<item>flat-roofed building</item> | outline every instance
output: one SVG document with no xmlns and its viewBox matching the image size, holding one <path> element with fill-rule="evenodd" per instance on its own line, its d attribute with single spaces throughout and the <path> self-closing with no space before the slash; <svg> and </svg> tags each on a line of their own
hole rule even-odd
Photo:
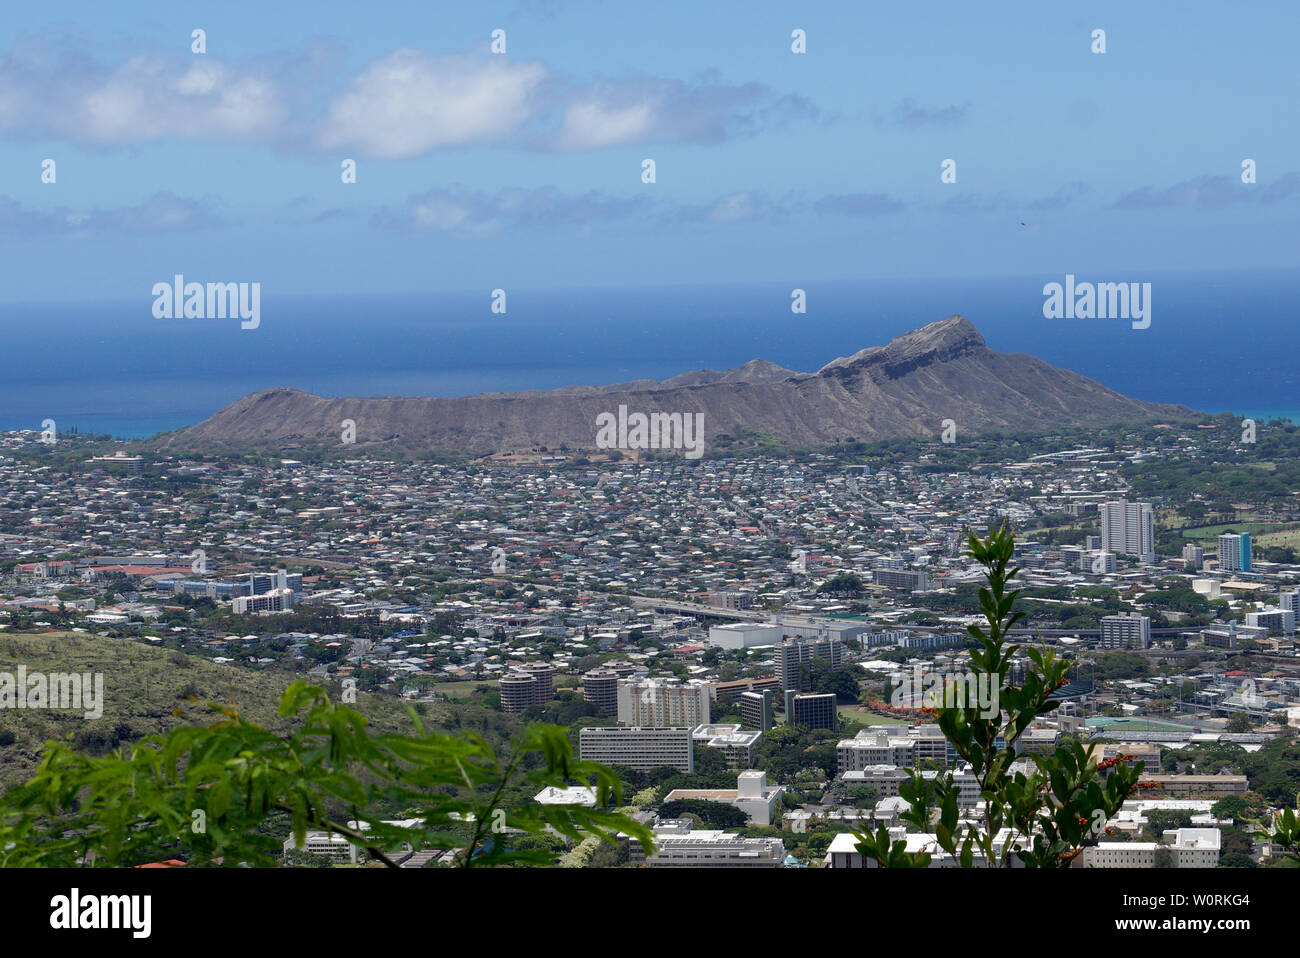
<svg viewBox="0 0 1300 958">
<path fill-rule="evenodd" d="M 1224 533 L 1217 538 L 1219 567 L 1220 571 L 1235 571 L 1250 572 L 1252 567 L 1251 538 L 1248 533 Z"/>
<path fill-rule="evenodd" d="M 928 573 L 924 570 L 890 569 L 877 568 L 872 570 L 873 582 L 878 585 L 891 589 L 911 592 L 916 591 L 927 591 L 930 587 Z"/>
<path fill-rule="evenodd" d="M 1239 625 L 1235 622 L 1229 622 L 1226 627 L 1213 627 L 1201 629 L 1200 638 L 1203 646 L 1228 649 L 1236 649 L 1241 639 L 1250 639 L 1257 640 L 1267 637 L 1267 629 L 1260 627 L 1254 627 L 1247 625 Z"/>
<path fill-rule="evenodd" d="M 1101 631 L 1100 647 L 1111 649 L 1146 649 L 1150 647 L 1151 639 L 1151 621 L 1149 616 L 1122 613 L 1100 617 Z"/>
<path fill-rule="evenodd" d="M 761 623 L 742 622 L 709 627 L 708 644 L 719 648 L 732 650 L 772 645 L 781 642 L 782 630 L 780 625 L 772 623 Z"/>
<path fill-rule="evenodd" d="M 891 732 L 881 727 L 860 730 L 855 738 L 842 740 L 837 744 L 837 770 L 840 774 L 880 765 L 915 767 L 915 744 L 911 737 Z"/>
<path fill-rule="evenodd" d="M 773 825 L 777 804 L 784 789 L 779 786 L 769 786 L 766 780 L 766 773 L 758 770 L 747 770 L 740 773 L 736 789 L 675 789 L 665 796 L 665 803 L 680 800 L 697 800 L 714 801 L 731 805 L 744 812 L 752 825 Z"/>
<path fill-rule="evenodd" d="M 811 729 L 823 729 L 834 730 L 839 727 L 836 695 L 832 693 L 816 694 L 798 694 L 786 691 L 786 720 L 788 725 L 801 726 Z"/>
<path fill-rule="evenodd" d="M 762 734 L 758 731 L 746 731 L 736 724 L 711 724 L 699 726 L 693 730 L 692 737 L 697 746 L 715 749 L 721 753 L 729 769 L 750 768 L 754 763 L 754 749 Z"/>
<path fill-rule="evenodd" d="M 681 684 L 675 679 L 627 679 L 619 680 L 617 714 L 619 722 L 624 725 L 648 727 L 693 727 L 709 723 L 711 695 L 708 684 Z"/>
<path fill-rule="evenodd" d="M 1155 787 L 1145 793 L 1153 797 L 1187 798 L 1192 799 L 1218 799 L 1230 796 L 1245 794 L 1248 789 L 1248 779 L 1246 775 L 1198 774 L 1175 775 L 1156 774 L 1148 775 L 1144 773 L 1142 780 L 1155 783 Z"/>
<path fill-rule="evenodd" d="M 1220 854 L 1222 838 L 1219 828 L 1182 828 L 1164 832 L 1164 842 L 1099 842 L 1094 846 L 1087 847 L 1081 857 L 1083 867 L 1120 868 L 1155 868 L 1159 850 L 1168 851 L 1170 864 L 1176 868 L 1211 868 L 1217 866 Z"/>
<path fill-rule="evenodd" d="M 621 765 L 643 772 L 662 767 L 670 767 L 691 775 L 694 771 L 694 748 L 691 728 L 620 727 L 590 727 L 581 729 L 579 737 L 579 751 L 582 760 L 598 762 L 607 765 Z"/>
<path fill-rule="evenodd" d="M 555 668 L 548 662 L 528 662 L 518 667 L 518 671 L 533 675 L 536 681 L 534 688 L 534 704 L 542 705 L 554 699 L 554 682 Z"/>
<path fill-rule="evenodd" d="M 1246 613 L 1245 624 L 1252 627 L 1264 628 L 1272 635 L 1282 634 L 1289 635 L 1295 633 L 1295 613 L 1289 609 L 1277 609 Z"/>
<path fill-rule="evenodd" d="M 770 688 L 760 692 L 750 691 L 743 692 L 736 698 L 739 705 L 742 727 L 749 729 L 756 729 L 762 732 L 770 730 L 773 725 L 773 701 L 774 693 Z"/>
<path fill-rule="evenodd" d="M 708 604 L 715 607 L 731 610 L 745 610 L 752 607 L 752 594 L 747 592 L 733 591 L 718 591 L 709 593 L 707 597 Z"/>
<path fill-rule="evenodd" d="M 741 692 L 748 691 L 760 692 L 766 689 L 778 689 L 780 685 L 779 677 L 775 675 L 732 680 L 713 684 L 713 690 L 715 699 L 720 705 L 734 700 Z"/>
<path fill-rule="evenodd" d="M 634 863 L 642 862 L 650 867 L 769 868 L 783 867 L 786 855 L 783 841 L 773 838 L 743 838 L 739 835 L 718 830 L 695 830 L 688 820 L 656 821 L 653 840 L 656 852 L 646 857 L 639 842 L 629 842 L 629 860 Z"/>
<path fill-rule="evenodd" d="M 777 673 L 781 681 L 781 687 L 787 691 L 807 691 L 809 687 L 810 669 L 814 659 L 823 659 L 832 671 L 839 669 L 843 662 L 843 643 L 835 638 L 812 639 L 797 637 L 783 640 L 777 649 Z"/>
<path fill-rule="evenodd" d="M 357 864 L 358 858 L 357 846 L 341 835 L 326 831 L 309 831 L 305 833 L 303 847 L 299 850 L 292 835 L 285 840 L 282 847 L 286 857 L 304 854 L 318 855 L 339 863 Z"/>
<path fill-rule="evenodd" d="M 1155 561 L 1153 510 L 1150 502 L 1130 502 L 1126 500 L 1116 500 L 1099 504 L 1099 514 L 1101 521 L 1101 549 L 1105 552 L 1132 555 L 1147 564 Z"/>
<path fill-rule="evenodd" d="M 293 610 L 295 594 L 291 589 L 277 589 L 263 594 L 247 596 L 235 596 L 232 600 L 232 614 L 239 615 L 257 612 L 279 612 Z"/>
</svg>

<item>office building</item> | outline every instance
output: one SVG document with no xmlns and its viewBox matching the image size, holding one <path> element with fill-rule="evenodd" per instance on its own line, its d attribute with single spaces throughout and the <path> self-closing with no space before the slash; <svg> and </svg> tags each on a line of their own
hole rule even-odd
<svg viewBox="0 0 1300 958">
<path fill-rule="evenodd" d="M 1121 614 L 1100 617 L 1101 633 L 1100 647 L 1111 649 L 1148 649 L 1151 643 L 1151 626 L 1150 617 L 1134 614 Z"/>
<path fill-rule="evenodd" d="M 1135 556 L 1143 563 L 1155 562 L 1153 511 L 1150 503 L 1117 500 L 1103 503 L 1099 507 L 1101 526 L 1101 551 Z"/>
<path fill-rule="evenodd" d="M 736 789 L 674 789 L 665 796 L 664 802 L 695 799 L 729 804 L 744 812 L 750 824 L 764 826 L 774 824 L 778 801 L 784 790 L 781 786 L 769 786 L 766 780 L 766 772 L 748 769 L 739 774 Z"/>
<path fill-rule="evenodd" d="M 1248 780 L 1246 775 L 1220 774 L 1144 774 L 1143 778 L 1154 785 L 1143 794 L 1151 798 L 1206 799 L 1216 800 L 1231 796 L 1243 795 L 1247 792 Z"/>
<path fill-rule="evenodd" d="M 745 610 L 752 607 L 752 594 L 746 592 L 732 591 L 710 592 L 707 597 L 709 606 L 731 610 Z"/>
<path fill-rule="evenodd" d="M 852 771 L 860 771 L 873 766 L 915 767 L 916 746 L 911 737 L 906 735 L 891 734 L 878 725 L 872 729 L 862 729 L 855 738 L 838 741 L 837 747 L 837 772 L 841 774 Z M 943 752 L 938 758 L 943 759 Z"/>
<path fill-rule="evenodd" d="M 717 750 L 721 754 L 729 769 L 751 768 L 754 763 L 754 747 L 763 734 L 759 731 L 743 730 L 739 724 L 711 724 L 700 726 L 693 730 L 692 737 L 697 747 L 705 747 Z"/>
<path fill-rule="evenodd" d="M 1282 634 L 1289 635 L 1295 633 L 1295 613 L 1288 609 L 1276 609 L 1257 612 L 1247 613 L 1245 617 L 1245 625 L 1267 629 L 1270 634 L 1278 635 Z"/>
<path fill-rule="evenodd" d="M 1117 842 L 1103 841 L 1085 849 L 1082 858 L 1082 867 L 1115 868 L 1157 868 L 1157 852 L 1164 850 L 1170 867 L 1179 868 L 1212 868 L 1218 866 L 1222 837 L 1219 828 L 1180 828 L 1163 832 L 1164 842 Z"/>
<path fill-rule="evenodd" d="M 295 592 L 303 591 L 301 573 L 288 574 L 285 570 L 281 569 L 273 572 L 256 572 L 249 575 L 249 595 L 257 595 L 276 590 L 290 589 Z"/>
<path fill-rule="evenodd" d="M 237 596 L 232 599 L 232 613 L 238 615 L 257 612 L 278 612 L 291 610 L 294 606 L 294 592 L 289 589 L 276 589 L 263 594 L 247 596 Z"/>
<path fill-rule="evenodd" d="M 648 728 L 620 727 L 590 727 L 582 729 L 579 736 L 580 759 L 610 765 L 621 765 L 643 772 L 662 767 L 671 767 L 688 774 L 694 773 L 694 748 L 691 728 Z"/>
<path fill-rule="evenodd" d="M 836 707 L 836 697 L 834 693 L 816 694 L 800 694 L 787 690 L 786 695 L 786 721 L 788 725 L 834 730 L 838 728 L 838 715 Z"/>
<path fill-rule="evenodd" d="M 646 856 L 639 842 L 629 842 L 629 862 L 643 863 L 649 867 L 721 867 L 772 868 L 784 866 L 786 852 L 782 840 L 773 838 L 746 838 L 719 830 L 694 830 L 692 820 L 657 820 L 653 832 L 654 854 Z"/>
<path fill-rule="evenodd" d="M 780 689 L 780 680 L 777 675 L 759 677 L 738 679 L 713 684 L 713 692 L 715 700 L 720 705 L 733 701 L 742 692 L 747 691 L 760 692 L 767 689 Z"/>
<path fill-rule="evenodd" d="M 1103 551 L 1083 552 L 1079 555 L 1078 568 L 1082 571 L 1097 574 L 1114 574 L 1117 570 L 1116 557 L 1114 553 Z"/>
<path fill-rule="evenodd" d="M 777 673 L 784 690 L 804 691 L 808 689 L 809 669 L 814 659 L 824 659 L 832 671 L 840 669 L 843 659 L 843 644 L 836 638 L 809 639 L 800 638 L 782 640 L 777 650 Z"/>
<path fill-rule="evenodd" d="M 350 841 L 344 836 L 327 831 L 307 831 L 304 835 L 302 849 L 297 848 L 295 835 L 290 835 L 282 844 L 285 861 L 291 860 L 295 855 L 308 855 L 319 856 L 331 859 L 334 863 L 355 865 L 358 861 L 358 846 Z"/>
<path fill-rule="evenodd" d="M 737 698 L 739 705 L 742 727 L 748 729 L 756 729 L 762 732 L 769 731 L 773 725 L 773 693 L 771 689 L 766 689 L 760 692 L 750 691 L 742 692 Z"/>
<path fill-rule="evenodd" d="M 872 573 L 874 583 L 887 588 L 908 591 L 925 591 L 929 589 L 929 580 L 928 573 L 924 570 L 889 569 L 875 568 Z"/>
<path fill-rule="evenodd" d="M 1266 628 L 1244 625 L 1239 625 L 1235 622 L 1229 622 L 1226 627 L 1220 626 L 1203 628 L 1200 632 L 1201 641 L 1204 646 L 1228 649 L 1236 649 L 1240 640 L 1244 639 L 1259 640 L 1267 637 L 1268 632 Z"/>
</svg>

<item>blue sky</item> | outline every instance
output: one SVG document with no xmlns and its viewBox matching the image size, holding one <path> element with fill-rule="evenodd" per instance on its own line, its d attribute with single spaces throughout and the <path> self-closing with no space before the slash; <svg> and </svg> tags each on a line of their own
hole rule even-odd
<svg viewBox="0 0 1300 958">
<path fill-rule="evenodd" d="M 10 5 L 0 26 L 0 257 L 6 302 L 136 298 L 179 271 L 195 281 L 261 281 L 264 294 L 417 293 L 485 288 L 781 282 L 1106 272 L 1107 278 L 1140 280 L 1148 271 L 1294 267 L 1300 183 L 1300 114 L 1292 65 L 1300 11 L 1295 3 L 1092 3 L 910 4 L 729 2 L 632 4 L 555 0 L 478 3 L 103 3 Z M 506 55 L 490 54 L 491 32 L 506 30 Z M 791 30 L 806 30 L 807 54 L 791 53 Z M 1241 183 L 1242 159 L 1256 160 L 1258 183 Z M 956 160 L 957 183 L 940 183 L 940 163 Z M 340 182 L 343 159 L 357 161 L 357 183 Z M 657 183 L 641 183 L 642 159 L 655 159 Z M 41 162 L 55 159 L 57 182 L 41 183 Z M 206 30 L 206 54 L 191 52 L 193 29 Z M 1095 28 L 1106 30 L 1106 54 L 1090 52 Z"/>
</svg>

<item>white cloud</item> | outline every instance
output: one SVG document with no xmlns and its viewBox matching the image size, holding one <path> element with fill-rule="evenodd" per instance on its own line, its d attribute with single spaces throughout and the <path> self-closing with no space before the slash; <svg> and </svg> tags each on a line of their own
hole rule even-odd
<svg viewBox="0 0 1300 958">
<path fill-rule="evenodd" d="M 724 223 L 747 221 L 755 218 L 760 213 L 760 204 L 751 192 L 744 191 L 730 194 L 719 199 L 708 213 L 706 218 L 711 222 Z"/>
<path fill-rule="evenodd" d="M 582 80 L 555 75 L 544 63 L 486 55 L 433 55 L 406 46 L 368 63 L 359 73 L 330 82 L 338 60 L 318 44 L 301 54 L 282 52 L 236 62 L 205 57 L 140 55 L 114 63 L 99 63 L 81 51 L 37 38 L 22 41 L 0 57 L 0 138 L 46 139 L 99 146 L 123 146 L 173 140 L 227 140 L 386 159 L 407 159 L 443 149 L 484 144 L 543 151 L 589 151 L 632 144 L 717 143 L 818 116 L 815 106 L 799 96 L 776 94 L 761 83 L 727 84 L 711 72 L 688 81 L 648 77 Z"/>
<path fill-rule="evenodd" d="M 563 127 L 557 143 L 558 149 L 580 151 L 621 145 L 642 141 L 652 132 L 655 118 L 655 104 L 645 100 L 618 106 L 596 99 L 589 99 L 569 105 L 564 114 Z"/>
<path fill-rule="evenodd" d="M 386 228 L 424 230 L 470 234 L 490 234 L 506 230 L 551 230 L 563 228 L 587 229 L 602 224 L 634 220 L 648 209 L 649 202 L 645 197 L 617 198 L 600 193 L 567 194 L 551 187 L 537 189 L 505 188 L 489 193 L 454 187 L 450 189 L 436 189 L 409 197 L 403 206 L 378 212 L 373 219 L 374 224 Z"/>
<path fill-rule="evenodd" d="M 110 234 L 141 234 L 189 231 L 222 227 L 223 223 L 208 207 L 194 200 L 166 192 L 158 192 L 137 205 L 98 209 L 75 210 L 65 207 L 46 210 L 27 207 L 7 197 L 0 196 L 0 237 L 28 238 L 43 235 L 65 235 L 75 237 Z"/>
<path fill-rule="evenodd" d="M 98 145 L 119 145 L 176 138 L 265 140 L 276 132 L 287 116 L 273 81 L 252 72 L 225 65 L 214 59 L 184 69 L 160 60 L 138 55 L 113 70 L 42 60 L 32 64 L 11 56 L 0 61 L 0 133 L 52 136 Z"/>
<path fill-rule="evenodd" d="M 498 57 L 486 58 L 459 56 L 430 57 L 417 50 L 404 47 L 374 62 L 352 81 L 346 90 L 331 101 L 320 126 L 319 141 L 323 148 L 355 148 L 364 155 L 387 159 L 411 158 L 438 148 L 501 140 L 518 129 L 534 113 L 537 88 L 546 76 L 546 68 L 538 62 L 515 63 Z"/>
</svg>

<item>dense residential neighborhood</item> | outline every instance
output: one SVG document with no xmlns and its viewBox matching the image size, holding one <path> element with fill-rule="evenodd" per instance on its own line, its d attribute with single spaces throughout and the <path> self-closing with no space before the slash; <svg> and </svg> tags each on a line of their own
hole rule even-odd
<svg viewBox="0 0 1300 958">
<path fill-rule="evenodd" d="M 1250 775 L 1300 727 L 1300 658 L 1295 640 L 1300 566 L 1283 540 L 1300 522 L 1296 501 L 1226 505 L 1208 494 L 1175 503 L 1142 493 L 1133 471 L 1220 455 L 1225 440 L 1217 432 L 1184 425 L 1116 435 L 1108 444 L 1021 455 L 1018 442 L 990 443 L 953 470 L 942 462 L 956 451 L 937 443 L 906 456 L 833 450 L 794 457 L 588 459 L 536 449 L 531 461 L 172 459 L 70 438 L 46 448 L 33 433 L 5 433 L 0 471 L 0 627 L 11 633 L 79 633 L 167 648 L 232 669 L 298 673 L 353 697 L 358 692 L 428 705 L 456 701 L 486 712 L 568 725 L 580 755 L 618 769 L 637 813 L 654 831 L 658 855 L 628 851 L 619 861 L 665 866 L 709 865 L 862 867 L 850 830 L 883 825 L 915 851 L 934 841 L 899 818 L 910 773 L 962 767 L 927 711 L 964 670 L 983 570 L 966 553 L 966 536 L 1009 523 L 1019 529 L 1020 642 L 1048 646 L 1075 663 L 1051 710 L 1015 743 L 1022 763 L 1070 738 L 1099 743 L 1092 760 L 1144 761 L 1144 794 L 1128 803 L 1079 863 L 1099 867 L 1185 866 L 1273 860 L 1277 851 L 1246 827 L 1295 798 L 1287 775 Z M 982 803 L 974 779 L 962 786 L 961 814 L 978 817 Z M 320 835 L 313 849 L 355 860 L 355 846 Z M 560 846 L 555 854 L 580 865 L 599 848 Z"/>
</svg>

